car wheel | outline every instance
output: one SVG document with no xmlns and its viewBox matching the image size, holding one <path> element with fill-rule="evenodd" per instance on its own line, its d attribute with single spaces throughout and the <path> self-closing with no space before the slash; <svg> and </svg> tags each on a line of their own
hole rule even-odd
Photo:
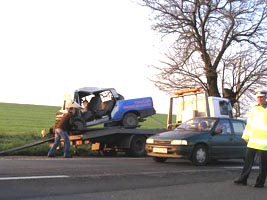
<svg viewBox="0 0 267 200">
<path fill-rule="evenodd" d="M 145 146 L 146 137 L 142 136 L 134 136 L 132 139 L 131 143 L 130 148 L 127 154 L 134 157 L 141 157 L 146 155 Z"/>
<path fill-rule="evenodd" d="M 192 160 L 193 164 L 199 166 L 203 166 L 207 164 L 208 163 L 208 159 L 209 159 L 207 147 L 203 145 L 198 145 L 194 148 L 192 156 Z"/>
<path fill-rule="evenodd" d="M 136 128 L 138 125 L 138 119 L 136 114 L 132 113 L 128 113 L 126 114 L 125 114 L 122 121 L 122 125 L 125 127 L 130 128 Z"/>
<path fill-rule="evenodd" d="M 167 159 L 168 158 L 162 157 L 153 157 L 153 160 L 156 162 L 160 163 L 164 163 Z"/>
</svg>

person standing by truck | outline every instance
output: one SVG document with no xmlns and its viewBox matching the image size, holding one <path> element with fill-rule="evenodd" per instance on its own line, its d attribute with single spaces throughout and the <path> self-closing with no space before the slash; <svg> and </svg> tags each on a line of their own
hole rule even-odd
<svg viewBox="0 0 267 200">
<path fill-rule="evenodd" d="M 242 185 L 247 185 L 247 180 L 251 171 L 255 159 L 255 155 L 258 154 L 260 158 L 259 169 L 259 174 L 256 180 L 254 187 L 260 188 L 264 187 L 266 177 L 267 169 L 267 107 L 266 100 L 267 90 L 257 89 L 256 94 L 258 105 L 253 108 L 249 115 L 245 129 L 243 133 L 242 137 L 247 143 L 247 149 L 243 169 L 238 179 L 234 181 L 235 184 Z"/>
<path fill-rule="evenodd" d="M 64 142 L 64 158 L 70 158 L 72 157 L 70 153 L 70 147 L 69 132 L 71 129 L 73 125 L 73 120 L 71 119 L 75 116 L 76 110 L 80 108 L 80 105 L 75 102 L 73 102 L 67 107 L 67 111 L 60 120 L 56 120 L 54 131 L 55 133 L 55 139 L 54 143 L 50 149 L 48 153 L 48 157 L 54 157 L 56 152 L 56 150 L 60 143 L 61 138 L 63 138 Z"/>
</svg>

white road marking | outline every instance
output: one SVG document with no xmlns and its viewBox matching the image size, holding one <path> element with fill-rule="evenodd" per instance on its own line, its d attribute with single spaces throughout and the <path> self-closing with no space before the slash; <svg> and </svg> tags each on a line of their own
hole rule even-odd
<svg viewBox="0 0 267 200">
<path fill-rule="evenodd" d="M 231 167 L 224 167 L 222 168 L 229 169 L 241 169 L 244 167 L 242 166 L 233 166 Z M 259 167 L 257 166 L 253 166 L 252 169 L 255 170 L 255 169 L 259 169 Z"/>
<path fill-rule="evenodd" d="M 5 180 L 18 180 L 33 179 L 44 179 L 59 178 L 67 178 L 70 176 L 62 175 L 55 175 L 53 176 L 35 176 L 19 177 L 0 177 L 0 181 Z"/>
</svg>

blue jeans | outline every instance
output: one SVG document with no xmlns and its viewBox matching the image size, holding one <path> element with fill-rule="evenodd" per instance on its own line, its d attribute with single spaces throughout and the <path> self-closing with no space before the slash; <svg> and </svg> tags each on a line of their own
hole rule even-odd
<svg viewBox="0 0 267 200">
<path fill-rule="evenodd" d="M 57 128 L 55 130 L 55 140 L 53 145 L 50 149 L 48 153 L 48 156 L 54 156 L 56 152 L 56 150 L 60 143 L 61 138 L 63 138 L 64 142 L 64 155 L 69 155 L 70 153 L 70 142 L 69 137 L 67 132 L 62 130 L 63 129 Z"/>
</svg>

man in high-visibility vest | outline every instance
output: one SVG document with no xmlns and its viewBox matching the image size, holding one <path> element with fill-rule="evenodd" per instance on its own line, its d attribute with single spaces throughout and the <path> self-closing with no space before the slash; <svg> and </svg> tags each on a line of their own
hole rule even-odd
<svg viewBox="0 0 267 200">
<path fill-rule="evenodd" d="M 266 177 L 267 169 L 267 108 L 266 97 L 267 91 L 262 89 L 256 89 L 256 96 L 258 105 L 252 108 L 252 110 L 249 114 L 247 121 L 247 124 L 243 133 L 242 137 L 247 143 L 247 149 L 243 169 L 238 179 L 234 181 L 235 184 L 242 185 L 247 185 L 247 180 L 251 171 L 255 158 L 256 153 L 260 156 L 259 169 L 259 173 L 254 187 L 260 188 L 264 187 Z"/>
</svg>

